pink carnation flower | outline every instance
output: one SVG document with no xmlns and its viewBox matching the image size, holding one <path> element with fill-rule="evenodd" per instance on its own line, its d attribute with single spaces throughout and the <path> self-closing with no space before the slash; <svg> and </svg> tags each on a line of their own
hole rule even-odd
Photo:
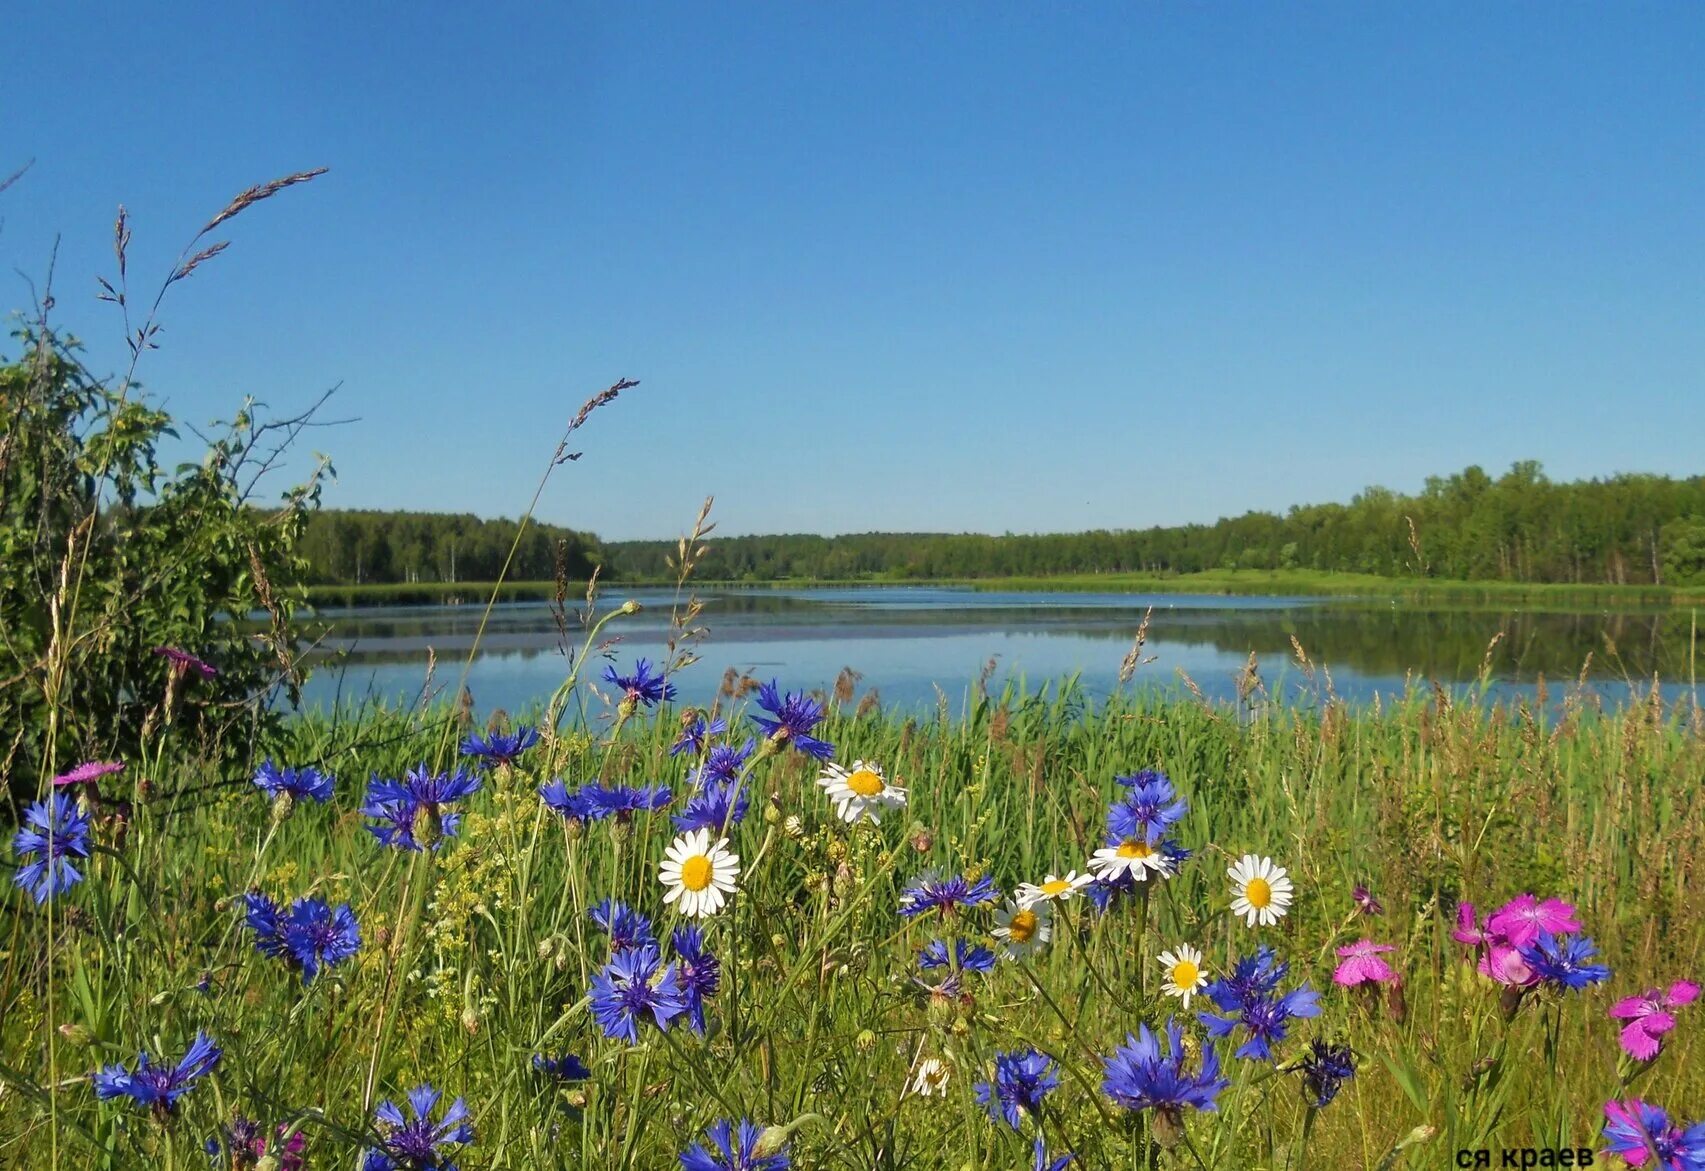
<svg viewBox="0 0 1705 1171">
<path fill-rule="evenodd" d="M 1334 982 L 1345 987 L 1392 982 L 1398 979 L 1397 973 L 1380 957 L 1381 953 L 1394 952 L 1394 946 L 1379 944 L 1364 939 L 1348 946 L 1337 949 L 1336 953 L 1342 960 L 1334 974 Z"/>
<path fill-rule="evenodd" d="M 1630 1022 L 1621 1030 L 1620 1041 L 1623 1049 L 1638 1060 L 1648 1061 L 1656 1057 L 1661 1048 L 1663 1035 L 1673 1029 L 1676 1023 L 1670 1010 L 1692 1003 L 1701 992 L 1698 985 L 1688 981 L 1676 981 L 1667 990 L 1651 989 L 1641 995 L 1622 999 L 1608 1010 L 1611 1017 Z"/>
<path fill-rule="evenodd" d="M 56 777 L 52 782 L 54 786 L 65 786 L 94 782 L 102 777 L 122 771 L 127 766 L 122 762 L 88 761 L 77 766 L 66 773 Z"/>
<path fill-rule="evenodd" d="M 1533 946 L 1542 932 L 1554 935 L 1571 935 L 1581 931 L 1581 924 L 1575 917 L 1575 907 L 1553 897 L 1540 902 L 1531 894 L 1524 893 L 1511 900 L 1490 916 L 1487 922 L 1487 930 L 1490 935 L 1502 937 L 1503 941 L 1517 948 Z"/>
</svg>

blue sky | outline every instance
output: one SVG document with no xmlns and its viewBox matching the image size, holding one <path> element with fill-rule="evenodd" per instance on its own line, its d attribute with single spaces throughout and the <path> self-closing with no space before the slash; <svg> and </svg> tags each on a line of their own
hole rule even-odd
<svg viewBox="0 0 1705 1171">
<path fill-rule="evenodd" d="M 229 412 L 245 392 L 292 410 L 339 382 L 334 412 L 360 421 L 313 437 L 340 471 L 327 504 L 518 513 L 577 404 L 621 375 L 644 382 L 583 432 L 584 459 L 553 478 L 539 515 L 615 537 L 672 536 L 713 493 L 724 532 L 912 530 L 1053 531 L 1172 523 L 1349 496 L 1370 482 L 1413 491 L 1427 474 L 1538 457 L 1555 478 L 1705 469 L 1705 5 L 1143 5 L 183 5 L 161 10 L 45 3 L 8 15 L 9 64 L 0 77 L 0 173 L 34 157 L 34 169 L 0 199 L 0 309 L 24 306 L 58 236 L 57 312 L 105 370 L 120 363 L 118 322 L 93 296 L 119 202 L 134 216 L 133 278 L 156 278 L 207 216 L 248 183 L 319 164 L 332 173 L 230 223 L 231 251 L 174 290 L 142 379 L 173 411 L 198 424 Z"/>
</svg>

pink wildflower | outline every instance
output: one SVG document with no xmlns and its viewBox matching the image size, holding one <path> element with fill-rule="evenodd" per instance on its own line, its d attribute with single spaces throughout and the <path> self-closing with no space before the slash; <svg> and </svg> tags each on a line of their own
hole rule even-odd
<svg viewBox="0 0 1705 1171">
<path fill-rule="evenodd" d="M 92 783 L 105 776 L 122 771 L 127 766 L 122 762 L 88 761 L 77 766 L 66 773 L 55 777 L 52 783 L 56 786 L 68 786 L 83 783 Z"/>
<path fill-rule="evenodd" d="M 1391 945 L 1378 944 L 1364 939 L 1348 946 L 1337 949 L 1336 953 L 1342 960 L 1334 974 L 1334 982 L 1343 987 L 1392 982 L 1398 979 L 1397 973 L 1380 957 L 1380 953 L 1389 953 L 1396 949 Z"/>
<path fill-rule="evenodd" d="M 1651 989 L 1641 995 L 1622 999 L 1608 1010 L 1611 1017 L 1630 1022 L 1621 1030 L 1620 1041 L 1623 1049 L 1638 1060 L 1649 1061 L 1656 1057 L 1662 1046 L 1662 1036 L 1675 1027 L 1676 1022 L 1670 1010 L 1692 1003 L 1700 994 L 1700 986 L 1688 981 L 1676 981 L 1667 990 Z"/>
<path fill-rule="evenodd" d="M 174 670 L 185 672 L 192 670 L 198 673 L 203 679 L 215 677 L 218 673 L 216 668 L 194 655 L 179 649 L 165 646 L 157 646 L 151 649 L 153 654 L 167 658 L 170 662 Z"/>
<path fill-rule="evenodd" d="M 1581 924 L 1575 917 L 1575 907 L 1553 897 L 1540 902 L 1532 894 L 1524 893 L 1511 900 L 1490 916 L 1487 922 L 1487 932 L 1518 948 L 1533 946 L 1542 932 L 1554 935 L 1571 935 L 1581 931 Z"/>
</svg>

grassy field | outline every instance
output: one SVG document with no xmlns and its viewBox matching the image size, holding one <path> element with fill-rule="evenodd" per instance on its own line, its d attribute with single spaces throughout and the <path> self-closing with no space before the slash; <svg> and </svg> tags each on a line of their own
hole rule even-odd
<svg viewBox="0 0 1705 1171">
<path fill-rule="evenodd" d="M 1347 596 L 1378 600 L 1394 599 L 1420 603 L 1469 603 L 1576 608 L 1687 606 L 1705 604 L 1705 586 L 1596 585 L 1590 584 L 1444 581 L 1435 579 L 1402 579 L 1363 574 L 1305 571 L 1216 571 L 1187 574 L 1109 574 L 939 580 L 875 579 L 760 582 L 695 581 L 697 588 L 734 585 L 746 588 L 854 587 L 951 585 L 983 590 L 1160 593 L 1267 596 L 1286 595 Z M 401 605 L 484 602 L 492 596 L 493 583 L 426 583 L 311 586 L 308 598 L 316 605 Z M 509 581 L 497 588 L 500 600 L 544 600 L 555 596 L 557 586 L 551 581 Z M 673 582 L 623 581 L 623 588 L 674 586 Z M 584 589 L 584 583 L 570 583 L 569 597 Z"/>
<path fill-rule="evenodd" d="M 583 712 L 445 810 L 462 816 L 436 851 L 403 851 L 377 841 L 359 807 L 371 778 L 453 768 L 463 728 L 448 711 L 372 713 L 354 722 L 297 721 L 278 759 L 336 776 L 330 801 L 272 805 L 247 775 L 210 776 L 163 735 L 159 753 L 99 782 L 114 805 L 98 804 L 85 879 L 41 905 L 14 889 L 0 939 L 0 1165 L 32 1168 L 201 1167 L 235 1114 L 301 1136 L 308 1167 L 352 1168 L 386 1132 L 373 1110 L 424 1082 L 466 1101 L 474 1134 L 455 1161 L 472 1168 L 665 1168 L 717 1118 L 785 1128 L 795 1168 L 1031 1168 L 1036 1137 L 1085 1168 L 1442 1167 L 1470 1148 L 1598 1148 L 1605 1102 L 1634 1094 L 1684 1113 L 1705 1103 L 1697 1005 L 1648 1064 L 1620 1056 L 1611 1001 L 1700 973 L 1705 952 L 1705 827 L 1696 814 L 1705 743 L 1700 713 L 1639 706 L 1604 714 L 1567 699 L 1549 712 L 1483 709 L 1430 694 L 1384 710 L 1241 710 L 1133 695 L 1088 713 L 1077 695 L 1005 695 L 957 720 L 904 721 L 831 708 L 816 730 L 842 762 L 877 761 L 908 798 L 876 825 L 841 822 L 816 782 L 821 764 L 784 743 L 757 751 L 742 775 L 751 810 L 728 834 L 742 871 L 729 905 L 701 922 L 722 974 L 701 1034 L 678 1017 L 667 1031 L 642 1021 L 635 1044 L 604 1034 L 587 998 L 611 951 L 588 911 L 612 897 L 651 917 L 669 961 L 676 914 L 657 875 L 696 757 L 668 753 L 681 725 L 675 714 Z M 1189 807 L 1169 833 L 1193 856 L 1097 910 L 1083 897 L 1056 904 L 1050 944 L 982 971 L 920 968 L 919 951 L 935 938 L 1001 949 L 992 905 L 903 917 L 901 892 L 925 869 L 991 879 L 1002 892 L 1086 865 L 1124 773 L 1164 769 Z M 1481 976 L 1451 932 L 1461 900 L 1486 910 L 1526 891 L 1572 904 L 1612 975 L 1578 992 L 1538 988 L 1519 996 Z M 1321 993 L 1319 1017 L 1296 1020 L 1267 1061 L 1233 1057 L 1244 1032 L 1216 1043 L 1196 1017 L 1215 1005 L 1164 996 L 1160 951 L 1198 945 L 1215 977 L 1267 944 L 1292 966 L 1281 991 L 1305 982 Z M 1150 1110 L 1127 1111 L 1103 1092 L 1104 1062 L 1132 1031 L 1177 1017 L 1193 1052 L 1215 1045 L 1225 1077 L 1216 1112 L 1182 1111 L 1182 1139 Z M 347 903 L 359 923 L 360 949 L 307 984 L 285 960 L 259 953 L 240 895 Z M 202 1030 L 224 1055 L 166 1114 L 96 1097 L 88 1075 L 143 1051 L 175 1062 Z M 558 816 L 535 792 L 549 779 L 671 785 L 668 809 L 585 823 Z M 1013 1130 L 976 1100 L 996 1053 L 1032 1050 L 1056 1060 L 1059 1086 Z M 1295 903 L 1274 926 L 1251 927 L 1230 912 L 1228 866 L 1245 853 L 1272 857 L 1295 881 Z M 1403 994 L 1334 987 L 1334 950 L 1364 938 L 1386 945 Z M 1313 1109 L 1295 1065 L 1316 1038 L 1352 1047 L 1356 1070 L 1333 1102 Z M 534 1054 L 578 1056 L 590 1076 L 564 1082 L 534 1068 Z M 754 733 L 749 698 L 727 701 L 731 745 Z M 941 1097 L 907 1091 L 935 1061 L 947 1074 Z M 1361 883 L 1384 906 L 1364 915 L 1351 893 Z"/>
</svg>

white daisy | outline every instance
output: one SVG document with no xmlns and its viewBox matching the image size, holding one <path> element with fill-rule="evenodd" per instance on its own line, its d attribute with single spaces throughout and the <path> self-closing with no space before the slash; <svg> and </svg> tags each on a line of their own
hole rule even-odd
<svg viewBox="0 0 1705 1171">
<path fill-rule="evenodd" d="M 913 1077 L 908 1085 L 908 1093 L 925 1096 L 935 1095 L 945 1097 L 952 1070 L 942 1059 L 934 1057 L 922 1058 L 917 1065 Z"/>
<path fill-rule="evenodd" d="M 678 908 L 685 916 L 697 918 L 715 914 L 736 890 L 740 872 L 738 856 L 726 850 L 727 838 L 712 842 L 709 829 L 701 828 L 678 836 L 669 847 L 659 869 L 659 880 L 669 888 L 663 899 L 666 904 L 678 902 Z"/>
<path fill-rule="evenodd" d="M 1161 989 L 1168 995 L 1182 998 L 1183 1007 L 1187 1009 L 1192 996 L 1208 982 L 1202 966 L 1202 951 L 1187 944 L 1181 944 L 1175 950 L 1161 952 L 1157 959 L 1167 977 Z"/>
<path fill-rule="evenodd" d="M 1151 872 L 1164 877 L 1170 875 L 1170 864 L 1165 855 L 1139 837 L 1124 839 L 1117 844 L 1095 851 L 1089 864 L 1094 875 L 1106 881 L 1115 881 L 1127 873 L 1136 881 L 1145 881 Z"/>
<path fill-rule="evenodd" d="M 1079 874 L 1074 869 L 1061 878 L 1050 873 L 1041 884 L 1021 883 L 1014 894 L 1020 905 L 1029 906 L 1039 902 L 1056 900 L 1065 901 L 1080 893 L 1083 889 L 1093 883 L 1094 877 L 1090 873 Z"/>
<path fill-rule="evenodd" d="M 907 798 L 906 790 L 891 783 L 884 777 L 881 767 L 875 763 L 856 760 L 850 770 L 838 763 L 830 762 L 816 782 L 835 805 L 837 814 L 843 820 L 850 823 L 865 819 L 877 824 L 883 811 L 904 807 Z"/>
<path fill-rule="evenodd" d="M 1051 939 L 1051 906 L 1046 900 L 1027 904 L 1021 899 L 1015 899 L 996 912 L 993 935 L 1002 941 L 1008 958 L 1019 958 L 1037 951 Z"/>
<path fill-rule="evenodd" d="M 1270 858 L 1246 854 L 1227 872 L 1233 883 L 1234 896 L 1231 906 L 1232 914 L 1244 916 L 1249 926 L 1275 924 L 1286 912 L 1293 899 L 1293 886 L 1284 868 L 1276 866 Z"/>
</svg>

